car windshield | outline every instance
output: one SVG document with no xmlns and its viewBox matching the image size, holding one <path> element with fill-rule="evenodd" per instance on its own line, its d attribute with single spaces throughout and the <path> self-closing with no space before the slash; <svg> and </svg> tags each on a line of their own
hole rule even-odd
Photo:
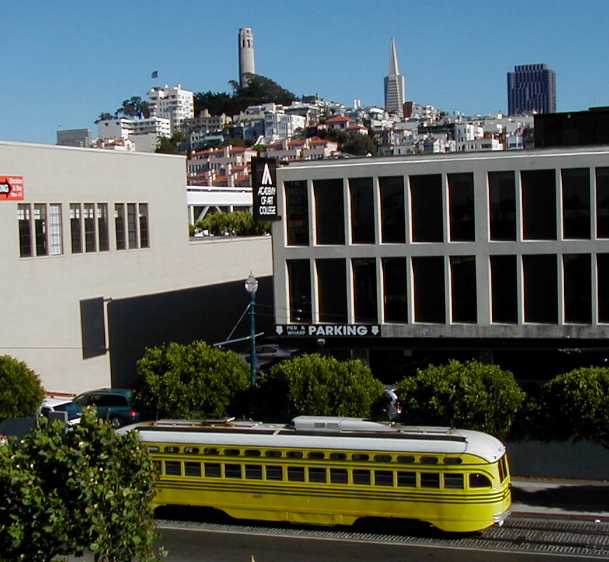
<svg viewBox="0 0 609 562">
<path fill-rule="evenodd" d="M 79 406 L 73 402 L 67 402 L 67 403 L 56 406 L 54 408 L 55 411 L 66 411 L 68 415 L 68 420 L 72 420 L 81 417 L 82 414 Z"/>
</svg>

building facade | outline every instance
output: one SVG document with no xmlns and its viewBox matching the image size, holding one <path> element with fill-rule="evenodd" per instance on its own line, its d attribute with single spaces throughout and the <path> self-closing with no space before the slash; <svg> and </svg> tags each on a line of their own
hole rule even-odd
<svg viewBox="0 0 609 562">
<path fill-rule="evenodd" d="M 185 120 L 194 118 L 194 99 L 193 92 L 183 89 L 179 83 L 175 86 L 153 87 L 148 92 L 150 112 L 152 116 L 169 119 L 171 126 L 171 132 L 180 127 Z"/>
<path fill-rule="evenodd" d="M 545 64 L 515 65 L 514 71 L 507 74 L 508 115 L 516 115 L 526 113 L 554 113 L 556 109 L 556 73 Z"/>
<path fill-rule="evenodd" d="M 251 27 L 244 27 L 239 29 L 238 36 L 238 49 L 239 71 L 239 83 L 242 88 L 248 85 L 248 76 L 256 74 L 255 67 L 255 52 L 253 31 Z"/>
<path fill-rule="evenodd" d="M 89 129 L 61 129 L 57 131 L 57 145 L 61 146 L 82 147 L 87 147 L 91 146 L 91 134 Z"/>
<path fill-rule="evenodd" d="M 389 69 L 388 75 L 384 78 L 384 88 L 385 110 L 389 113 L 403 115 L 405 99 L 405 80 L 404 75 L 400 74 L 395 43 L 395 39 L 391 41 L 391 51 Z"/>
</svg>

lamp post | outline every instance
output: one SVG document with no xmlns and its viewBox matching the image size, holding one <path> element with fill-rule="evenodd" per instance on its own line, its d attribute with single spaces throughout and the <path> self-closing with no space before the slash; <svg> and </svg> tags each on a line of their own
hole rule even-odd
<svg viewBox="0 0 609 562">
<path fill-rule="evenodd" d="M 245 282 L 245 289 L 250 295 L 250 302 L 249 306 L 250 312 L 250 325 L 251 331 L 250 336 L 251 340 L 250 353 L 250 363 L 251 383 L 254 387 L 256 383 L 256 354 L 255 331 L 255 299 L 258 286 L 258 281 L 251 271 Z"/>
</svg>

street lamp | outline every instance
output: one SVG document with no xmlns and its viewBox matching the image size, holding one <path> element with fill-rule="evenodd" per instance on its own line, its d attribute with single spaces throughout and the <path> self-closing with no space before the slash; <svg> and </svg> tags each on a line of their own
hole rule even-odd
<svg viewBox="0 0 609 562">
<path fill-rule="evenodd" d="M 250 313 L 250 322 L 251 332 L 250 336 L 251 340 L 250 353 L 250 363 L 251 383 L 254 387 L 256 383 L 256 355 L 255 332 L 255 299 L 258 286 L 258 281 L 251 271 L 245 282 L 245 289 L 250 295 L 251 300 L 249 305 Z"/>
</svg>

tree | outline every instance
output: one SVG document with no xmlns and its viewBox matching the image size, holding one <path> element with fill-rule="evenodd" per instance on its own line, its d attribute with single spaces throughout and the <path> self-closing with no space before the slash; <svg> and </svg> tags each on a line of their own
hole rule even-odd
<svg viewBox="0 0 609 562">
<path fill-rule="evenodd" d="M 13 418 L 18 418 L 36 415 L 39 409 L 45 394 L 38 375 L 23 362 L 4 354 L 0 359 L 0 421 Z"/>
<path fill-rule="evenodd" d="M 96 124 L 102 121 L 111 120 L 115 118 L 116 114 L 114 115 L 110 113 L 106 112 L 102 112 L 95 121 Z"/>
<path fill-rule="evenodd" d="M 251 213 L 244 211 L 235 211 L 227 213 L 221 212 L 207 214 L 205 218 L 197 223 L 196 228 L 199 230 L 205 230 L 214 235 L 221 235 L 230 234 L 238 236 L 250 236 L 268 234 L 271 230 L 271 223 L 266 221 L 259 222 L 255 220 Z"/>
<path fill-rule="evenodd" d="M 141 445 L 135 432 L 119 435 L 106 422 L 97 419 L 93 411 L 88 409 L 84 414 L 80 424 L 67 431 L 64 424 L 42 420 L 40 426 L 20 440 L 13 440 L 0 448 L 0 551 L 3 560 L 19 562 L 47 562 L 61 555 L 82 555 L 83 551 L 90 549 L 96 562 L 140 561 L 149 562 L 158 560 L 154 546 L 156 535 L 152 511 L 154 469 L 147 453 Z"/>
<path fill-rule="evenodd" d="M 261 376 L 260 402 L 262 415 L 287 418 L 302 414 L 314 415 L 369 417 L 374 405 L 382 399 L 384 392 L 383 386 L 372 374 L 369 368 L 359 360 L 339 361 L 332 357 L 327 357 L 316 353 L 293 358 L 277 364 L 267 373 Z"/>
<path fill-rule="evenodd" d="M 239 401 L 249 384 L 249 373 L 247 365 L 233 352 L 211 347 L 203 342 L 198 341 L 190 344 L 170 343 L 166 345 L 147 349 L 144 355 L 138 362 L 139 387 L 135 400 L 142 410 L 156 417 L 185 418 L 219 418 L 229 414 L 236 415 L 236 411 L 230 412 L 231 408 L 235 409 L 239 407 Z"/>
<path fill-rule="evenodd" d="M 342 151 L 349 154 L 361 156 L 365 156 L 369 154 L 373 156 L 377 154 L 377 146 L 374 140 L 368 135 L 364 135 L 357 133 L 348 133 L 347 138 L 342 147 Z"/>
<path fill-rule="evenodd" d="M 597 442 L 609 449 L 609 368 L 603 367 L 589 367 L 579 368 L 555 377 L 542 386 L 539 400 L 540 404 L 539 412 L 541 417 L 540 424 L 545 439 L 589 439 Z"/>
<path fill-rule="evenodd" d="M 506 438 L 517 413 L 522 405 L 525 395 L 516 382 L 512 374 L 495 365 L 472 361 L 462 363 L 452 359 L 448 364 L 437 366 L 431 365 L 424 369 L 418 370 L 414 376 L 405 377 L 398 385 L 397 393 L 402 405 L 402 420 L 412 424 L 445 425 L 488 432 L 501 438 Z"/>
<path fill-rule="evenodd" d="M 184 154 L 184 147 L 182 146 L 184 142 L 184 136 L 181 132 L 177 131 L 172 134 L 171 138 L 162 136 L 158 138 L 157 145 L 155 151 L 156 153 L 171 154 Z"/>
<path fill-rule="evenodd" d="M 132 97 L 123 101 L 121 106 L 116 111 L 116 115 L 122 114 L 127 117 L 141 118 L 150 116 L 150 112 L 149 103 L 138 96 L 132 96 Z"/>
</svg>

